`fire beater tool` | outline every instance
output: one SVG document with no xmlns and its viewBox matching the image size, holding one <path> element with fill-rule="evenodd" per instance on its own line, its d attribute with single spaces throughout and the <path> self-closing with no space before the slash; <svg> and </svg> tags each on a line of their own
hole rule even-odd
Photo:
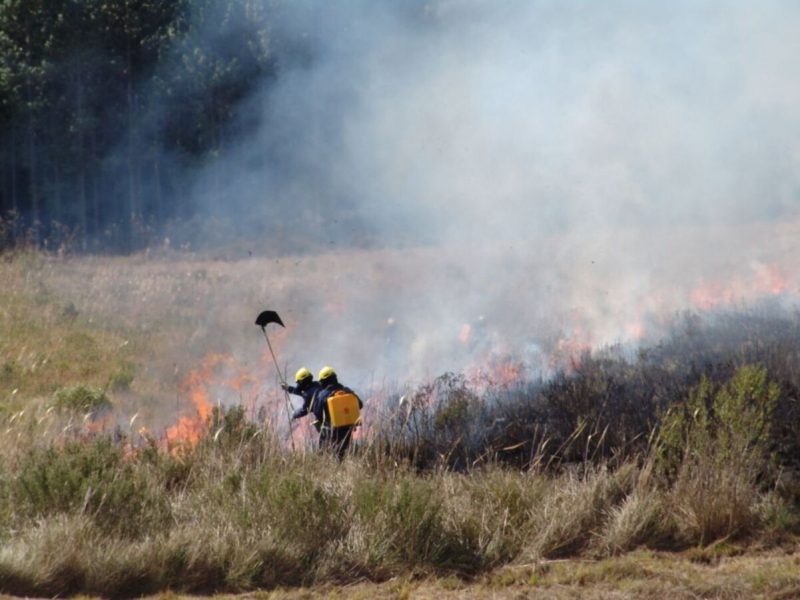
<svg viewBox="0 0 800 600">
<path fill-rule="evenodd" d="M 289 395 L 285 388 L 286 384 L 285 378 L 281 372 L 274 352 L 268 337 L 266 329 L 267 325 L 274 323 L 285 328 L 284 324 L 276 311 L 262 311 L 256 319 L 255 324 L 261 328 L 267 343 L 279 379 L 284 389 L 285 400 L 292 450 L 295 450 L 293 441 L 292 430 Z"/>
</svg>

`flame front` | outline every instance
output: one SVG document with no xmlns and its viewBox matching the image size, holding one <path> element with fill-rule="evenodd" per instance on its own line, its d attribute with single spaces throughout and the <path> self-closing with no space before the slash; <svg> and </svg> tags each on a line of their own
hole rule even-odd
<svg viewBox="0 0 800 600">
<path fill-rule="evenodd" d="M 753 263 L 725 279 L 695 279 L 697 285 L 669 290 L 659 288 L 632 295 L 622 316 L 612 311 L 592 310 L 591 304 L 578 302 L 548 330 L 546 326 L 538 336 L 533 335 L 522 348 L 508 338 L 492 318 L 481 317 L 451 331 L 452 347 L 464 363 L 460 369 L 469 385 L 478 393 L 491 389 L 507 389 L 531 377 L 548 376 L 559 371 L 572 372 L 580 368 L 582 357 L 603 344 L 638 342 L 657 335 L 676 308 L 690 306 L 697 310 L 708 311 L 779 296 L 787 296 L 797 291 L 797 277 L 784 265 Z M 246 367 L 227 354 L 210 354 L 179 383 L 180 397 L 191 401 L 192 411 L 179 417 L 177 421 L 165 430 L 163 446 L 171 452 L 178 448 L 192 448 L 208 433 L 214 405 L 242 405 L 250 417 L 270 428 L 288 448 L 290 441 L 308 442 L 316 436 L 308 418 L 294 423 L 293 431 L 287 425 L 285 397 L 278 388 L 271 356 L 265 347 L 255 366 Z M 356 433 L 356 438 L 368 438 L 373 425 L 370 421 L 384 409 L 389 395 L 385 387 L 366 386 L 360 390 L 368 400 L 363 425 Z M 327 303 L 327 311 L 340 314 L 347 309 L 339 300 Z M 270 338 L 277 348 L 286 339 L 286 330 L 280 329 Z M 406 347 L 413 348 L 413 338 Z"/>
<path fill-rule="evenodd" d="M 725 282 L 702 280 L 690 293 L 691 304 L 696 308 L 703 310 L 710 310 L 728 305 L 751 302 L 762 298 L 781 295 L 790 291 L 789 278 L 784 270 L 776 265 L 756 265 L 749 276 L 740 276 Z"/>
<path fill-rule="evenodd" d="M 209 398 L 209 388 L 213 380 L 217 368 L 221 365 L 230 364 L 232 359 L 228 356 L 223 354 L 210 354 L 204 358 L 200 367 L 191 371 L 180 384 L 179 390 L 189 398 L 196 414 L 181 416 L 177 422 L 165 430 L 164 439 L 167 450 L 172 452 L 180 449 L 193 448 L 207 432 L 209 427 L 213 406 Z"/>
</svg>

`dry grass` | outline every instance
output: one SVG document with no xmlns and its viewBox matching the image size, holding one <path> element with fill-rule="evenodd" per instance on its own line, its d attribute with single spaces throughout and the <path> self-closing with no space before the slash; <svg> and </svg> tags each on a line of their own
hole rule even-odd
<svg viewBox="0 0 800 600">
<path fill-rule="evenodd" d="M 0 590 L 23 595 L 60 595 L 81 592 L 113 596 L 149 593 L 166 588 L 186 592 L 230 591 L 386 580 L 411 574 L 471 578 L 509 565 L 547 562 L 552 557 L 621 557 L 574 577 L 549 571 L 541 576 L 555 585 L 606 585 L 641 576 L 641 572 L 626 573 L 625 551 L 639 547 L 682 549 L 709 541 L 677 525 L 686 517 L 671 488 L 662 488 L 633 463 L 618 469 L 592 468 L 581 474 L 551 475 L 509 471 L 491 465 L 467 475 L 443 471 L 421 475 L 401 467 L 376 471 L 359 458 L 350 458 L 340 465 L 333 457 L 287 453 L 264 431 L 243 430 L 224 441 L 209 439 L 194 452 L 180 459 L 148 452 L 124 459 L 119 448 L 101 441 L 77 443 L 55 453 L 36 452 L 3 476 L 0 492 L 7 501 L 2 523 L 3 549 L 0 553 Z M 778 524 L 775 495 L 752 490 L 749 531 L 763 541 Z M 723 557 L 716 544 L 690 557 L 705 564 Z"/>
<path fill-rule="evenodd" d="M 0 457 L 0 590 L 13 594 L 131 596 L 169 589 L 184 593 L 296 588 L 299 594 L 329 594 L 332 584 L 346 585 L 341 594 L 368 597 L 485 595 L 503 597 L 540 589 L 555 597 L 664 597 L 765 597 L 798 589 L 797 561 L 773 551 L 752 557 L 727 555 L 720 549 L 727 542 L 771 547 L 792 540 L 799 527 L 794 497 L 765 478 L 754 457 L 743 465 L 728 453 L 686 456 L 675 473 L 662 473 L 653 454 L 558 466 L 556 470 L 509 470 L 488 458 L 457 473 L 441 467 L 420 472 L 377 444 L 340 464 L 331 457 L 288 451 L 279 430 L 247 420 L 242 412 L 223 412 L 195 451 L 170 456 L 124 425 L 134 413 L 153 430 L 185 408 L 186 399 L 174 397 L 181 377 L 209 350 L 259 356 L 262 342 L 251 329 L 253 307 L 294 297 L 302 291 L 290 273 L 321 277 L 339 257 L 304 259 L 301 267 L 288 259 L 243 261 L 232 270 L 227 262 L 98 258 L 69 261 L 25 253 L 0 263 L 0 275 L 8 284 L 0 290 Z M 77 385 L 90 385 L 108 394 L 122 428 L 107 435 L 87 434 L 87 418 L 77 410 L 55 410 L 56 401 Z M 355 265 L 373 265 L 377 279 L 387 277 L 377 258 L 352 255 L 347 282 L 366 276 Z M 439 428 L 458 438 L 455 411 Z M 278 337 L 275 342 L 288 354 L 290 341 Z M 303 302 L 288 319 L 302 320 Z M 666 547 L 684 555 L 659 554 Z"/>
<path fill-rule="evenodd" d="M 290 600 L 329 598 L 361 600 L 411 598 L 423 600 L 470 598 L 493 600 L 528 598 L 572 599 L 577 598 L 604 600 L 636 598 L 658 600 L 664 598 L 693 600 L 697 598 L 744 599 L 795 599 L 800 591 L 800 556 L 793 550 L 774 551 L 755 551 L 744 555 L 721 558 L 713 563 L 697 562 L 682 554 L 636 551 L 617 558 L 598 560 L 564 559 L 509 566 L 494 571 L 478 579 L 468 580 L 452 577 L 426 578 L 403 576 L 379 583 L 362 581 L 344 585 L 325 584 L 309 588 L 297 588 L 249 593 L 245 596 L 268 600 Z M 236 600 L 242 596 L 222 595 L 214 598 Z M 175 599 L 173 594 L 158 596 L 162 600 Z"/>
</svg>

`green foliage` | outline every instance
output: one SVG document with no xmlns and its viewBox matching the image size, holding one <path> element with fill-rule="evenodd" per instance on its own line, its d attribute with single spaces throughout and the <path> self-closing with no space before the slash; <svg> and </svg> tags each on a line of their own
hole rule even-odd
<svg viewBox="0 0 800 600">
<path fill-rule="evenodd" d="M 23 460 L 11 482 L 11 495 L 16 510 L 34 519 L 53 514 L 81 513 L 88 515 L 104 530 L 129 537 L 137 537 L 165 526 L 169 515 L 167 500 L 160 491 L 157 480 L 153 480 L 148 471 L 124 460 L 121 450 L 107 438 L 101 438 L 91 443 L 69 442 L 62 448 L 51 447 L 33 451 Z"/>
<path fill-rule="evenodd" d="M 753 516 L 758 479 L 767 473 L 769 454 L 769 428 L 780 394 L 778 387 L 769 381 L 764 367 L 744 366 L 739 369 L 727 383 L 716 387 L 705 378 L 692 391 L 685 405 L 673 409 L 664 416 L 660 436 L 656 445 L 657 466 L 672 484 L 673 503 L 678 515 L 677 523 L 680 534 L 687 539 L 696 539 L 702 544 L 751 529 L 757 521 Z"/>
<path fill-rule="evenodd" d="M 366 559 L 370 568 L 384 569 L 389 565 L 404 565 L 467 573 L 474 572 L 487 561 L 478 540 L 480 525 L 472 514 L 452 513 L 447 501 L 448 492 L 442 487 L 439 477 L 419 478 L 409 472 L 387 481 L 379 478 L 365 477 L 354 487 L 352 500 L 353 528 L 371 530 Z M 469 493 L 463 489 L 465 499 Z"/>
<path fill-rule="evenodd" d="M 128 391 L 135 377 L 135 370 L 133 366 L 129 364 L 125 364 L 122 368 L 112 374 L 109 378 L 107 385 L 107 389 L 116 392 Z"/>
<path fill-rule="evenodd" d="M 465 394 L 451 395 L 444 404 L 437 411 L 434 418 L 434 426 L 435 430 L 453 429 L 464 426 L 468 416 L 469 402 L 469 397 Z"/>
<path fill-rule="evenodd" d="M 0 217 L 22 213 L 24 222 L 10 230 L 0 225 L 0 248 L 14 248 L 32 234 L 34 246 L 44 241 L 62 249 L 87 249 L 87 238 L 96 243 L 128 249 L 140 246 L 152 232 L 149 223 L 180 214 L 186 209 L 159 199 L 172 193 L 176 174 L 165 155 L 189 162 L 216 158 L 237 132 L 233 125 L 239 103 L 266 77 L 276 72 L 271 36 L 272 10 L 252 0 L 60 0 L 4 0 L 0 5 L 0 127 L 4 141 L 0 164 L 17 182 L 9 193 L 0 194 Z"/>
<path fill-rule="evenodd" d="M 771 420 L 780 395 L 778 385 L 768 381 L 766 369 L 756 366 L 744 366 L 737 370 L 733 377 L 724 385 L 716 386 L 705 376 L 696 387 L 692 389 L 686 402 L 670 408 L 662 418 L 657 445 L 658 465 L 665 474 L 673 478 L 685 461 L 709 460 L 719 467 L 731 464 L 750 465 L 763 462 L 767 458 Z"/>
<path fill-rule="evenodd" d="M 111 407 L 111 402 L 103 390 L 93 387 L 85 385 L 79 385 L 71 387 L 63 388 L 56 391 L 54 395 L 54 406 L 59 410 L 68 412 L 79 413 L 97 412 Z"/>
<path fill-rule="evenodd" d="M 469 451 L 478 439 L 482 438 L 481 423 L 483 416 L 481 399 L 469 386 L 464 376 L 446 372 L 431 383 L 422 385 L 410 396 L 406 417 L 400 422 L 394 422 L 400 429 L 391 433 L 394 442 L 400 442 L 397 446 L 399 453 L 409 448 L 415 464 L 431 466 L 444 458 L 448 466 L 463 468 L 466 464 Z"/>
<path fill-rule="evenodd" d="M 13 522 L 13 506 L 11 502 L 11 484 L 12 476 L 4 465 L 0 462 L 0 546 L 8 535 L 10 528 Z"/>
</svg>

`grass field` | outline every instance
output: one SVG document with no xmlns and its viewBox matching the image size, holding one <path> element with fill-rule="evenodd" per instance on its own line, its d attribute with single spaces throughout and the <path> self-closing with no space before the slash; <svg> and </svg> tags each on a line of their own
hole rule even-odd
<svg viewBox="0 0 800 600">
<path fill-rule="evenodd" d="M 160 593 L 238 593 L 257 590 L 266 597 L 461 597 L 514 597 L 541 591 L 553 597 L 794 597 L 800 588 L 797 547 L 800 519 L 791 455 L 795 452 L 800 362 L 797 315 L 782 312 L 686 322 L 667 340 L 632 359 L 628 351 L 587 354 L 550 379 L 518 386 L 430 374 L 430 380 L 396 387 L 378 382 L 365 396 L 376 424 L 344 463 L 306 451 L 309 432 L 295 431 L 296 451 L 291 451 L 271 364 L 252 320 L 260 308 L 285 306 L 288 331 L 272 333 L 280 357 L 293 367 L 306 345 L 312 360 L 342 352 L 344 366 L 362 364 L 377 346 L 354 347 L 349 335 L 340 335 L 318 356 L 318 334 L 332 314 L 349 324 L 357 313 L 377 327 L 384 315 L 352 290 L 363 277 L 387 286 L 398 267 L 411 271 L 409 260 L 433 260 L 420 249 L 418 256 L 358 253 L 305 258 L 221 260 L 185 256 L 93 257 L 67 259 L 28 252 L 0 256 L 0 550 L 0 591 L 11 594 L 127 596 Z M 339 277 L 322 298 L 305 293 L 304 281 Z M 405 391 L 410 412 L 387 415 L 380 402 L 394 402 Z M 366 334 L 367 326 L 354 324 L 354 335 Z"/>
</svg>

